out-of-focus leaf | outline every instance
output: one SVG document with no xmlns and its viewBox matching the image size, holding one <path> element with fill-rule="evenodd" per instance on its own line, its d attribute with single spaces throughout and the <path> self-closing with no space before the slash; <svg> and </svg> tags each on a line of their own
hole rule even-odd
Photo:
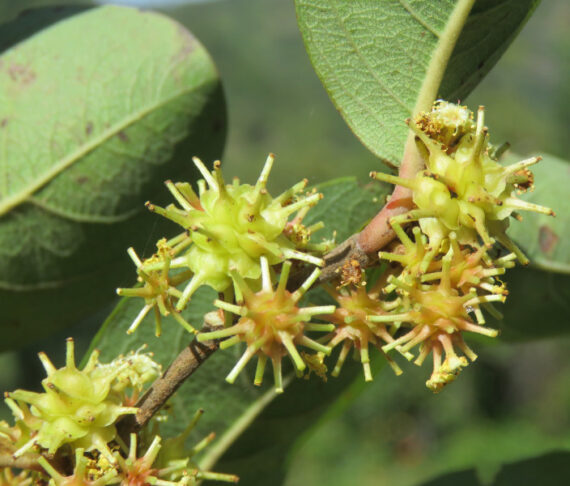
<svg viewBox="0 0 570 486">
<path fill-rule="evenodd" d="M 497 474 L 492 482 L 481 482 L 478 477 L 476 469 L 472 469 L 446 474 L 424 483 L 420 486 L 454 486 L 458 485 L 465 486 L 519 486 L 526 485 L 557 486 L 570 483 L 570 469 L 568 465 L 570 461 L 570 452 L 552 452 L 541 456 L 510 463 L 504 465 Z"/>
<path fill-rule="evenodd" d="M 509 293 L 506 303 L 496 307 L 503 315 L 503 319 L 498 321 L 492 318 L 488 319 L 490 326 L 501 330 L 501 340 L 513 341 L 543 338 L 570 333 L 570 326 L 568 316 L 570 312 L 570 277 L 564 274 L 548 272 L 538 269 L 521 267 L 510 269 L 504 279 L 507 283 Z"/>
<path fill-rule="evenodd" d="M 523 249 L 531 261 L 532 265 L 546 271 L 570 274 L 570 242 L 567 237 L 570 233 L 570 200 L 568 196 L 570 189 L 570 163 L 551 155 L 543 155 L 543 160 L 531 168 L 534 176 L 536 186 L 534 190 L 520 197 L 526 201 L 552 208 L 556 212 L 556 217 L 530 212 L 521 212 L 522 222 L 512 221 L 508 233 Z M 514 161 L 516 157 L 510 157 L 509 161 Z"/>
<path fill-rule="evenodd" d="M 183 171 L 190 173 L 190 157 L 195 154 L 208 160 L 219 155 L 225 136 L 225 108 L 216 70 L 204 47 L 181 25 L 159 14 L 118 7 L 101 7 L 60 21 L 10 49 L 0 57 L 0 300 L 2 304 L 3 349 L 40 336 L 67 324 L 113 298 L 113 288 L 126 279 L 130 268 L 124 252 L 131 245 L 153 251 L 144 228 L 152 228 L 157 220 L 143 210 L 144 201 L 165 192 L 162 181 Z"/>
<path fill-rule="evenodd" d="M 17 1 L 10 1 L 0 2 L 0 23 L 7 22 L 12 20 L 19 15 L 26 16 L 32 15 L 32 12 L 36 9 L 42 10 L 47 8 L 55 10 L 64 10 L 69 7 L 73 8 L 78 6 L 83 8 L 95 4 L 90 0 L 19 0 Z"/>
<path fill-rule="evenodd" d="M 216 470 L 237 474 L 243 484 L 260 485 L 265 484 L 280 485 L 286 477 L 291 458 L 298 446 L 311 431 L 323 421 L 323 417 L 347 406 L 364 388 L 365 383 L 362 374 L 362 365 L 353 359 L 344 365 L 341 375 L 337 378 L 329 378 L 326 384 L 314 375 L 309 381 L 295 380 L 288 387 L 284 395 L 273 401 L 269 405 L 231 446 L 216 466 Z M 376 374 L 384 363 L 380 354 L 374 353 L 372 358 Z M 205 456 L 203 462 L 205 467 L 209 467 L 213 458 Z M 334 362 L 334 356 L 329 365 Z"/>
<path fill-rule="evenodd" d="M 558 486 L 564 484 L 570 484 L 570 452 L 552 452 L 539 457 L 532 458 L 505 465 L 499 472 L 496 477 L 493 486 L 516 486 L 525 485 Z"/>
<path fill-rule="evenodd" d="M 47 28 L 51 25 L 61 21 L 67 18 L 85 11 L 90 7 L 78 5 L 80 6 L 54 7 L 46 7 L 30 10 L 23 13 L 16 19 L 0 26 L 0 54 L 8 49 L 34 35 L 40 31 Z"/>
<path fill-rule="evenodd" d="M 374 2 L 360 0 L 347 2 L 335 0 L 296 0 L 298 22 L 311 62 L 333 101 L 352 130 L 367 148 L 393 166 L 397 166 L 402 156 L 407 135 L 407 129 L 403 121 L 413 113 L 427 109 L 436 98 L 444 98 L 453 101 L 464 98 L 493 66 L 524 24 L 538 3 L 536 0 L 518 0 L 486 1 L 460 0 L 431 1 L 418 0 L 406 1 L 386 0 Z"/>
<path fill-rule="evenodd" d="M 309 381 L 297 380 L 290 385 L 291 390 L 281 396 L 274 394 L 269 371 L 261 389 L 252 385 L 254 370 L 250 367 L 239 376 L 233 386 L 223 380 L 232 368 L 242 351 L 236 346 L 227 350 L 215 352 L 178 391 L 171 401 L 173 416 L 164 426 L 165 436 L 182 431 L 197 408 L 204 408 L 206 412 L 197 427 L 198 435 L 216 431 L 219 439 L 207 449 L 202 459 L 202 467 L 209 468 L 231 447 L 229 454 L 216 469 L 233 470 L 244 476 L 243 484 L 253 484 L 253 478 L 267 478 L 270 473 L 282 477 L 285 466 L 282 459 L 296 439 L 325 412 L 340 395 L 352 393 L 347 388 L 362 369 L 357 362 L 352 368 L 348 362 L 340 378 L 331 380 L 325 385 L 314 375 Z M 163 323 L 163 336 L 154 338 L 153 316 L 147 316 L 135 334 L 127 338 L 125 332 L 143 305 L 138 299 L 123 299 L 106 322 L 91 345 L 101 350 L 103 362 L 146 343 L 159 361 L 166 367 L 192 337 L 174 321 Z M 359 229 L 358 225 L 375 214 L 387 193 L 386 188 L 376 184 L 366 188 L 360 187 L 352 177 L 328 182 L 318 187 L 325 197 L 304 219 L 309 224 L 324 220 L 325 228 L 315 235 L 316 241 L 321 237 L 330 237 L 335 229 L 340 241 Z M 216 295 L 210 288 L 203 288 L 192 299 L 191 304 L 184 314 L 188 321 L 199 327 L 204 313 L 211 309 Z M 245 464 L 253 464 L 261 454 L 265 459 L 249 470 Z M 253 432 L 245 429 L 254 421 Z M 271 467 L 277 460 L 279 464 L 274 472 Z M 272 402 L 266 413 L 262 411 Z M 383 359 L 378 355 L 377 363 Z M 246 436 L 239 438 L 245 430 Z"/>
<path fill-rule="evenodd" d="M 531 192 L 521 196 L 523 200 L 555 209 L 556 217 L 526 211 L 522 212 L 523 222 L 512 220 L 508 233 L 531 259 L 529 268 L 517 268 L 509 270 L 505 277 L 510 292 L 506 304 L 499 307 L 505 318 L 492 324 L 500 328 L 502 333 L 501 338 L 507 340 L 524 340 L 548 337 L 570 332 L 567 316 L 570 311 L 570 247 L 564 235 L 570 234 L 569 204 L 567 195 L 570 184 L 570 166 L 567 162 L 547 154 L 540 163 L 532 167 L 535 179 L 536 188 Z M 504 163 L 513 163 L 523 158 L 511 154 Z"/>
<path fill-rule="evenodd" d="M 469 470 L 454 472 L 440 476 L 422 484 L 421 486 L 455 486 L 459 485 L 464 486 L 482 486 L 477 476 L 477 472 L 473 469 L 469 469 Z"/>
</svg>

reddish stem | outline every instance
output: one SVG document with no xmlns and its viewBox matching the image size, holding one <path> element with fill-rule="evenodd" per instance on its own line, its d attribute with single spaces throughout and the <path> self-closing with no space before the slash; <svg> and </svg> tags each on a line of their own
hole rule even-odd
<svg viewBox="0 0 570 486">
<path fill-rule="evenodd" d="M 372 220 L 361 232 L 358 237 L 358 245 L 361 250 L 368 254 L 378 251 L 394 239 L 395 234 L 390 224 L 390 219 L 395 216 L 408 212 L 413 207 L 412 190 L 401 186 L 396 186 L 395 189 L 388 202 Z M 420 154 L 415 145 L 414 136 L 411 132 L 407 140 L 404 155 L 399 172 L 399 176 L 408 179 L 414 177 L 417 172 L 423 169 L 423 162 Z"/>
</svg>

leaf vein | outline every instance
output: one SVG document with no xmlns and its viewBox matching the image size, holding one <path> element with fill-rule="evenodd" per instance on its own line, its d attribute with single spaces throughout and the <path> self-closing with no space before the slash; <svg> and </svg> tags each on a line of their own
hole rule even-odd
<svg viewBox="0 0 570 486">
<path fill-rule="evenodd" d="M 361 51 L 358 47 L 353 38 L 349 33 L 341 17 L 335 2 L 331 2 L 331 6 L 334 11 L 336 18 L 337 16 L 338 23 L 344 33 L 346 38 L 349 42 L 355 52 L 381 89 L 391 97 L 391 98 L 408 111 L 411 109 L 394 93 L 390 90 L 380 78 L 368 61 L 363 55 Z"/>
<path fill-rule="evenodd" d="M 440 39 L 440 34 L 425 21 L 421 17 L 405 0 L 398 0 L 401 5 L 411 16 L 415 20 L 433 35 L 437 38 Z"/>
</svg>

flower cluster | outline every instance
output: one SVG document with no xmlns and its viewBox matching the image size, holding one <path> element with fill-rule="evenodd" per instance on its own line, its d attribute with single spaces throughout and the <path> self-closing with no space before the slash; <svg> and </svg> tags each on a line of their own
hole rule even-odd
<svg viewBox="0 0 570 486">
<path fill-rule="evenodd" d="M 380 290 L 384 280 L 380 279 L 371 290 L 367 291 L 364 285 L 343 286 L 336 289 L 330 285 L 326 287 L 327 292 L 334 298 L 338 305 L 333 313 L 322 317 L 328 321 L 335 324 L 335 328 L 327 338 L 327 344 L 332 348 L 343 343 L 335 366 L 331 374 L 335 377 L 339 375 L 346 358 L 352 347 L 358 352 L 366 381 L 372 381 L 369 352 L 369 345 L 376 347 L 384 356 L 397 375 L 402 373 L 401 368 L 381 349 L 385 343 L 392 343 L 394 339 L 387 325 L 383 323 L 371 321 L 368 316 L 389 315 L 390 311 L 399 305 L 399 301 L 386 301 L 380 299 Z"/>
<path fill-rule="evenodd" d="M 0 468 L 0 486 L 31 486 L 35 481 L 37 474 L 29 470 L 25 470 L 15 473 L 11 468 L 7 467 L 5 468 Z"/>
<path fill-rule="evenodd" d="M 246 350 L 226 379 L 232 383 L 254 355 L 258 359 L 254 383 L 261 384 L 267 359 L 272 359 L 276 391 L 282 392 L 282 358 L 288 354 L 298 376 L 306 369 L 324 377 L 327 370 L 324 360 L 336 346 L 341 347 L 332 374 L 337 377 L 352 347 L 360 360 L 366 381 L 372 380 L 370 345 L 380 350 L 397 375 L 403 371 L 389 354 L 394 351 L 420 366 L 431 353 L 433 360 L 433 372 L 426 385 L 437 393 L 477 356 L 464 341 L 464 333 L 475 333 L 494 338 L 499 332 L 485 327 L 484 309 L 496 316 L 501 314 L 492 307 L 493 303 L 505 301 L 508 292 L 500 277 L 518 260 L 524 264 L 528 261 L 522 252 L 505 234 L 509 217 L 519 218 L 517 210 L 527 210 L 553 215 L 552 209 L 523 202 L 515 196 L 533 186 L 533 176 L 528 167 L 540 160 L 533 158 L 508 166 L 501 165 L 496 159 L 501 150 L 490 145 L 482 107 L 478 110 L 476 122 L 468 108 L 439 101 L 430 113 L 422 113 L 410 124 L 426 168 L 410 180 L 382 173 L 371 173 L 374 178 L 411 188 L 414 208 L 390 221 L 398 239 L 377 256 L 385 263 L 382 275 L 369 289 L 364 281 L 366 274 L 356 259 L 348 262 L 339 270 L 338 286 L 325 286 L 336 305 L 299 307 L 299 299 L 320 275 L 318 268 L 295 293 L 287 290 L 291 261 L 282 262 L 261 254 L 257 267 L 260 274 L 249 274 L 235 263 L 225 267 L 236 291 L 225 301 L 217 300 L 214 305 L 229 314 L 217 319 L 221 329 L 198 334 L 198 340 L 222 339 L 221 349 L 243 342 Z M 293 222 L 285 227 L 303 241 L 303 232 Z M 304 345 L 315 354 L 297 351 L 297 345 Z M 327 332 L 323 337 L 310 337 L 313 331 Z M 279 283 L 274 289 L 273 276 L 280 271 Z M 502 255 L 497 243 L 507 250 Z M 324 322 L 311 322 L 313 316 Z"/>
<path fill-rule="evenodd" d="M 36 473 L 37 478 L 46 480 L 45 476 L 49 477 L 49 486 L 103 486 L 119 484 L 126 486 L 143 486 L 150 485 L 173 486 L 194 486 L 204 480 L 212 480 L 236 483 L 239 479 L 234 475 L 204 471 L 191 460 L 193 456 L 204 449 L 215 438 L 214 434 L 210 434 L 189 450 L 184 447 L 184 442 L 204 411 L 199 409 L 188 426 L 179 436 L 163 441 L 159 435 L 154 435 L 152 440 L 145 453 L 139 457 L 138 452 L 139 441 L 136 434 L 130 434 L 130 443 L 128 448 L 122 455 L 117 449 L 113 453 L 114 463 L 101 456 L 95 458 L 86 455 L 83 448 L 75 449 L 73 472 L 66 476 L 56 469 L 45 457 L 41 456 L 38 460 L 46 474 Z"/>
<path fill-rule="evenodd" d="M 396 337 L 382 346 L 384 353 L 395 349 L 411 360 L 410 351 L 419 345 L 419 354 L 414 362 L 420 366 L 429 354 L 433 355 L 434 370 L 426 385 L 435 392 L 454 379 L 467 364 L 467 358 L 473 361 L 478 356 L 464 343 L 463 332 L 470 332 L 495 337 L 498 331 L 486 328 L 482 308 L 498 314 L 491 306 L 493 302 L 504 302 L 508 293 L 504 283 L 498 279 L 517 259 L 524 264 L 529 261 L 505 233 L 510 217 L 519 218 L 515 210 L 527 210 L 553 215 L 551 209 L 522 201 L 515 196 L 533 186 L 533 175 L 527 168 L 541 159 L 537 157 L 504 167 L 495 160 L 498 151 L 489 144 L 483 108 L 479 108 L 476 123 L 467 108 L 439 101 L 430 113 L 423 113 L 408 124 L 416 135 L 416 142 L 427 167 L 410 180 L 382 173 L 372 173 L 373 178 L 411 188 L 416 208 L 390 221 L 399 241 L 393 252 L 379 252 L 380 259 L 401 267 L 388 277 L 384 292 L 396 294 L 398 304 L 388 313 L 370 313 L 368 322 L 388 324 L 391 328 L 390 335 Z M 509 253 L 503 256 L 493 258 L 491 250 L 498 241 Z M 411 227 L 412 238 L 402 225 L 415 222 Z M 456 347 L 464 354 L 457 355 Z"/>
<path fill-rule="evenodd" d="M 133 332 L 152 309 L 156 317 L 156 335 L 161 333 L 161 316 L 172 315 L 189 333 L 197 332 L 180 314 L 198 288 L 206 284 L 222 294 L 213 304 L 218 308 L 203 319 L 212 328 L 198 333 L 197 341 L 220 340 L 220 349 L 242 344 L 244 351 L 225 379 L 233 384 L 253 357 L 257 362 L 253 384 L 262 385 L 268 359 L 272 364 L 275 392 L 284 392 L 283 358 L 288 357 L 297 376 L 316 374 L 326 380 L 325 358 L 339 348 L 331 374 L 338 377 L 351 349 L 361 363 L 365 381 L 373 380 L 370 349 L 377 348 L 397 375 L 403 372 L 392 356 L 397 353 L 420 367 L 431 354 L 434 368 L 425 385 L 437 393 L 478 356 L 463 339 L 467 332 L 494 338 L 499 332 L 486 326 L 484 311 L 500 316 L 492 304 L 505 301 L 509 292 L 500 277 L 516 263 L 529 261 L 505 232 L 511 217 L 520 220 L 519 209 L 553 215 L 552 209 L 524 202 L 516 195 L 533 188 L 534 179 L 529 167 L 541 160 L 537 156 L 505 167 L 496 160 L 501 150 L 490 145 L 482 107 L 475 118 L 466 107 L 438 101 L 430 113 L 422 113 L 409 123 L 426 168 L 410 179 L 372 172 L 373 178 L 412 189 L 413 209 L 390 220 L 397 238 L 378 255 L 380 263 L 372 272 L 364 270 L 358 260 L 349 260 L 338 270 L 336 282 L 323 285 L 335 304 L 315 305 L 304 303 L 308 291 L 321 277 L 322 256 L 333 243 L 312 244 L 311 237 L 323 224 L 303 225 L 303 218 L 322 196 L 314 191 L 304 194 L 305 180 L 273 199 L 265 188 L 274 158 L 270 154 L 255 186 L 224 182 L 218 161 L 210 173 L 199 159 L 193 161 L 205 179 L 198 181 L 198 195 L 188 183 L 166 183 L 177 202 L 164 208 L 148 204 L 149 209 L 179 224 L 185 231 L 170 240 L 158 240 L 156 254 L 142 261 L 132 248 L 127 251 L 137 267 L 139 285 L 117 290 L 121 295 L 143 298 L 144 305 L 127 332 Z M 18 390 L 6 394 L 5 401 L 15 417 L 14 426 L 0 420 L 0 447 L 17 458 L 32 458 L 43 470 L 16 473 L 10 468 L 0 469 L 0 484 L 26 486 L 35 483 L 63 486 L 149 485 L 192 486 L 203 480 L 238 481 L 233 475 L 202 471 L 193 458 L 215 438 L 210 434 L 189 450 L 183 444 L 203 412 L 199 410 L 182 435 L 162 441 L 157 428 L 119 438 L 116 423 L 123 416 L 137 413 L 136 404 L 145 385 L 160 376 L 161 368 L 142 348 L 103 365 L 97 351 L 92 351 L 84 368 L 76 368 L 74 342 L 68 338 L 65 367 L 57 369 L 43 352 L 39 356 L 48 376 L 42 381 L 43 393 Z M 289 278 L 296 260 L 295 278 Z"/>
<path fill-rule="evenodd" d="M 15 474 L 10 468 L 0 468 L 0 484 L 26 486 L 33 484 L 48 484 L 52 486 L 102 486 L 120 484 L 127 486 L 167 485 L 192 486 L 204 480 L 237 482 L 238 478 L 233 475 L 204 471 L 192 460 L 193 456 L 204 449 L 215 438 L 214 434 L 210 434 L 189 450 L 183 446 L 204 410 L 199 410 L 189 425 L 179 436 L 162 441 L 155 426 L 147 452 L 138 458 L 137 444 L 149 434 L 148 427 L 142 431 L 139 437 L 134 433 L 130 435 L 130 447 L 126 446 L 117 434 L 116 421 L 126 414 L 136 413 L 138 409 L 132 406 L 145 385 L 159 376 L 161 369 L 148 353 L 143 353 L 142 349 L 117 358 L 108 364 L 99 363 L 97 350 L 91 353 L 87 363 L 81 370 L 76 367 L 74 341 L 67 339 L 66 365 L 57 370 L 45 354 L 40 353 L 40 359 L 48 375 L 42 382 L 45 393 L 37 393 L 20 390 L 7 394 L 6 402 L 16 418 L 15 426 L 11 426 L 4 421 L 0 421 L 0 447 L 18 459 L 25 454 L 35 459 L 40 468 Z"/>
<path fill-rule="evenodd" d="M 224 182 L 220 161 L 215 162 L 213 171 L 209 171 L 199 159 L 193 158 L 194 163 L 204 178 L 198 181 L 198 195 L 188 183 L 173 183 L 167 180 L 166 185 L 179 205 L 172 204 L 164 208 L 148 203 L 147 207 L 152 211 L 179 224 L 185 231 L 171 240 L 160 240 L 157 245 L 157 252 L 142 262 L 131 247 L 129 254 L 136 264 L 140 287 L 118 289 L 119 295 L 144 298 L 145 304 L 128 331 L 133 332 L 150 310 L 154 309 L 156 320 L 156 334 L 160 335 L 160 317 L 172 314 L 190 333 L 196 330 L 179 315 L 200 285 L 207 285 L 219 292 L 231 293 L 238 284 L 234 275 L 238 274 L 247 281 L 256 282 L 261 278 L 260 257 L 264 257 L 272 266 L 292 259 L 318 266 L 324 264 L 320 256 L 331 247 L 331 242 L 316 244 L 310 242 L 311 235 L 323 226 L 321 222 L 307 227 L 301 222 L 309 209 L 321 199 L 322 195 L 314 191 L 303 194 L 308 180 L 303 180 L 275 198 L 268 193 L 266 185 L 275 157 L 270 153 L 255 185 L 241 184 L 236 178 L 231 185 Z"/>
<path fill-rule="evenodd" d="M 427 236 L 430 248 L 427 255 L 434 256 L 440 252 L 451 232 L 455 233 L 460 243 L 478 248 L 481 240 L 485 247 L 491 248 L 496 241 L 515 254 L 521 263 L 526 264 L 528 260 L 517 246 L 508 237 L 505 232 L 511 216 L 518 217 L 518 210 L 532 211 L 550 215 L 554 214 L 552 209 L 522 201 L 515 194 L 533 187 L 533 177 L 528 167 L 540 161 L 540 157 L 533 157 L 505 167 L 494 160 L 496 152 L 488 141 L 488 131 L 484 124 L 484 108 L 479 107 L 476 125 L 471 121 L 472 115 L 467 108 L 444 102 L 438 102 L 431 113 L 423 113 L 414 121 L 407 122 L 415 134 L 419 150 L 424 156 L 426 170 L 418 172 L 414 178 L 407 179 L 382 173 L 371 173 L 375 179 L 411 188 L 416 208 L 403 215 L 393 218 L 392 222 L 393 227 L 417 220 L 423 233 Z"/>
<path fill-rule="evenodd" d="M 73 449 L 82 448 L 88 451 L 95 450 L 113 462 L 113 456 L 108 444 L 116 438 L 115 422 L 123 415 L 136 413 L 138 409 L 125 403 L 129 400 L 125 390 L 127 383 L 136 388 L 143 385 L 146 380 L 155 378 L 158 373 L 157 365 L 134 367 L 129 365 L 129 359 L 121 358 L 107 365 L 101 365 L 98 360 L 98 350 L 92 352 L 86 365 L 81 370 L 76 367 L 74 344 L 73 339 L 67 339 L 66 365 L 58 370 L 44 353 L 40 353 L 39 357 L 48 376 L 42 381 L 43 393 L 19 390 L 6 394 L 6 401 L 17 421 L 12 434 L 14 444 L 18 447 L 14 454 L 15 458 L 36 447 L 47 450 L 48 454 L 53 454 L 61 447 L 67 444 Z M 139 361 L 142 355 L 138 354 L 131 356 L 131 361 Z"/>
</svg>

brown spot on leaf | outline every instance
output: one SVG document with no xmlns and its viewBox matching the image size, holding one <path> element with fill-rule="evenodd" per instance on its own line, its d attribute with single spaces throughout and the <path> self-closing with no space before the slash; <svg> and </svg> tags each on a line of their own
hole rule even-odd
<svg viewBox="0 0 570 486">
<path fill-rule="evenodd" d="M 76 182 L 80 185 L 82 185 L 89 181 L 89 178 L 86 176 L 79 176 L 76 178 Z"/>
<path fill-rule="evenodd" d="M 15 82 L 22 85 L 27 85 L 33 82 L 36 78 L 36 73 L 28 66 L 23 65 L 21 64 L 13 63 L 8 67 L 7 71 L 11 79 Z"/>
<path fill-rule="evenodd" d="M 547 225 L 542 225 L 539 229 L 539 245 L 542 252 L 547 255 L 552 254 L 557 245 L 559 240 L 559 236 Z"/>
<path fill-rule="evenodd" d="M 0 122 L 0 128 L 4 128 L 7 124 L 9 120 L 8 118 L 3 118 Z"/>
<path fill-rule="evenodd" d="M 121 130 L 117 134 L 118 138 L 123 142 L 128 142 L 129 140 L 129 138 L 125 132 Z"/>
<path fill-rule="evenodd" d="M 91 134 L 93 130 L 93 124 L 90 120 L 86 125 L 85 128 L 85 132 L 88 136 L 91 135 Z"/>
</svg>

